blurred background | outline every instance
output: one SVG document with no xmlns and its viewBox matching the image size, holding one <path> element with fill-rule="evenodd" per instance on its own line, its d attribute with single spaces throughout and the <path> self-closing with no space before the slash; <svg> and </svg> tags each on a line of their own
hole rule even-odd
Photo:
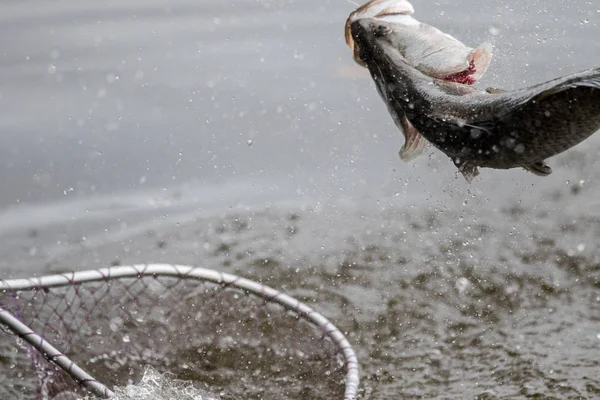
<svg viewBox="0 0 600 400">
<path fill-rule="evenodd" d="M 401 163 L 397 154 L 403 142 L 366 70 L 355 65 L 342 37 L 345 19 L 357 5 L 341 0 L 235 0 L 231 1 L 151 0 L 1 0 L 0 10 L 0 279 L 137 262 L 169 262 L 204 266 L 234 272 L 312 299 L 315 307 L 344 328 L 357 348 L 363 368 L 364 398 L 448 398 L 597 397 L 600 392 L 598 361 L 600 341 L 600 253 L 597 246 L 600 229 L 599 135 L 549 161 L 555 173 L 543 179 L 520 170 L 500 171 L 486 170 L 469 186 L 446 156 L 433 150 L 413 163 Z M 495 46 L 494 60 L 481 85 L 512 89 L 600 65 L 600 8 L 595 1 L 441 1 L 415 1 L 416 18 L 451 34 L 473 47 L 490 40 Z"/>
</svg>

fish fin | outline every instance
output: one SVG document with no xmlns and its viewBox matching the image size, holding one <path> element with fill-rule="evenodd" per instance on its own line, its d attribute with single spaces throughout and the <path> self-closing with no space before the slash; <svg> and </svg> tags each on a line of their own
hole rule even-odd
<svg viewBox="0 0 600 400">
<path fill-rule="evenodd" d="M 453 159 L 453 161 L 456 166 L 465 179 L 469 184 L 479 175 L 479 171 L 477 166 L 471 163 L 465 162 L 458 158 Z"/>
<path fill-rule="evenodd" d="M 551 167 L 547 165 L 544 161 L 540 161 L 530 165 L 524 166 L 522 167 L 526 170 L 538 176 L 546 176 L 551 175 L 552 171 Z"/>
<path fill-rule="evenodd" d="M 410 122 L 405 115 L 404 115 L 399 118 L 405 138 L 405 143 L 399 153 L 400 159 L 405 162 L 412 161 L 422 154 L 427 146 L 428 142 L 414 126 Z"/>
<path fill-rule="evenodd" d="M 470 56 L 472 61 L 475 68 L 475 72 L 470 76 L 476 81 L 480 80 L 486 72 L 491 62 L 493 54 L 493 46 L 488 43 L 484 43 L 472 51 Z"/>
<path fill-rule="evenodd" d="M 490 94 L 500 94 L 508 92 L 506 90 L 492 87 L 489 87 L 485 89 L 486 92 Z"/>
</svg>

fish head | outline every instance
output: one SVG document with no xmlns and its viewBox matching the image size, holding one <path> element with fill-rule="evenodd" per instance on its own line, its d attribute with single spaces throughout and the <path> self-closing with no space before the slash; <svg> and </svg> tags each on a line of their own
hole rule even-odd
<svg viewBox="0 0 600 400">
<path fill-rule="evenodd" d="M 362 18 L 351 23 L 351 32 L 353 40 L 355 44 L 355 57 L 359 59 L 362 65 L 367 67 L 372 64 L 382 63 L 386 53 L 395 53 L 396 56 L 402 58 L 398 50 L 400 43 L 398 37 L 394 35 L 394 24 L 383 20 L 372 18 Z"/>
<path fill-rule="evenodd" d="M 406 0 L 371 0 L 351 13 L 345 23 L 345 40 L 347 44 L 353 52 L 353 59 L 361 66 L 365 66 L 358 55 L 360 50 L 358 45 L 354 42 L 351 30 L 351 25 L 355 22 L 362 19 L 371 18 L 379 19 L 386 18 L 395 18 L 396 22 L 412 25 L 417 25 L 419 22 L 410 16 L 414 13 L 414 9 L 411 3 Z"/>
<path fill-rule="evenodd" d="M 353 54 L 353 58 L 359 65 L 366 67 L 365 63 L 361 56 L 361 45 L 354 40 L 352 27 L 356 22 L 368 20 L 372 24 L 374 20 L 392 30 L 387 38 L 387 42 L 398 50 L 407 63 L 426 75 L 435 78 L 463 84 L 472 84 L 481 79 L 489 67 L 492 56 L 492 46 L 486 42 L 474 49 L 465 45 L 464 43 L 432 26 L 420 22 L 413 17 L 414 9 L 407 0 L 371 0 L 349 15 L 345 25 L 345 39 Z"/>
</svg>

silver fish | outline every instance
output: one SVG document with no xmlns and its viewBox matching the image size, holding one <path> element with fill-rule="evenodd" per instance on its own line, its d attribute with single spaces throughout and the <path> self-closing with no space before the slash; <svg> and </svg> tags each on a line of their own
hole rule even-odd
<svg viewBox="0 0 600 400">
<path fill-rule="evenodd" d="M 420 22 L 413 17 L 414 9 L 411 3 L 406 0 L 371 0 L 350 14 L 345 25 L 345 36 L 347 44 L 353 52 L 353 58 L 360 65 L 365 66 L 359 56 L 360 49 L 353 40 L 350 27 L 353 22 L 365 18 L 373 18 L 393 24 L 395 34 L 397 41 L 397 49 L 408 63 L 425 74 L 437 78 L 459 83 L 472 84 L 481 78 L 487 70 L 492 58 L 492 48 L 490 44 L 484 43 L 475 49 L 467 46 L 455 38 L 429 25 Z M 395 115 L 395 121 L 405 135 L 405 143 L 399 154 L 402 161 L 410 161 L 422 154 L 428 143 L 419 136 L 411 135 L 412 125 L 403 115 Z"/>
<path fill-rule="evenodd" d="M 553 172 L 544 160 L 567 150 L 581 142 L 600 129 L 600 68 L 595 68 L 515 91 L 482 90 L 472 86 L 449 82 L 427 76 L 409 64 L 398 50 L 398 43 L 403 39 L 396 36 L 394 24 L 371 18 L 364 18 L 351 23 L 352 36 L 359 48 L 359 57 L 369 70 L 385 103 L 396 121 L 405 116 L 413 128 L 408 134 L 413 142 L 423 140 L 420 135 L 452 159 L 454 163 L 469 182 L 479 174 L 478 167 L 505 169 L 521 167 L 537 175 L 545 176 Z"/>
</svg>

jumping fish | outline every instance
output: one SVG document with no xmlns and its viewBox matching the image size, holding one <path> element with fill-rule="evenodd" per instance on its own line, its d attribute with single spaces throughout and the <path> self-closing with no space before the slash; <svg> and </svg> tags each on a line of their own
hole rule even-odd
<svg viewBox="0 0 600 400">
<path fill-rule="evenodd" d="M 469 182 L 479 174 L 478 167 L 505 169 L 521 167 L 537 175 L 545 176 L 553 172 L 544 160 L 573 147 L 600 129 L 600 68 L 591 69 L 515 91 L 481 90 L 473 86 L 451 82 L 427 75 L 409 63 L 400 50 L 404 39 L 402 31 L 398 32 L 398 24 L 375 18 L 360 18 L 350 24 L 351 34 L 358 51 L 357 56 L 369 70 L 380 94 L 394 118 L 403 117 L 410 123 L 412 129 L 405 133 L 408 143 L 425 139 L 452 159 L 455 164 Z"/>
</svg>

